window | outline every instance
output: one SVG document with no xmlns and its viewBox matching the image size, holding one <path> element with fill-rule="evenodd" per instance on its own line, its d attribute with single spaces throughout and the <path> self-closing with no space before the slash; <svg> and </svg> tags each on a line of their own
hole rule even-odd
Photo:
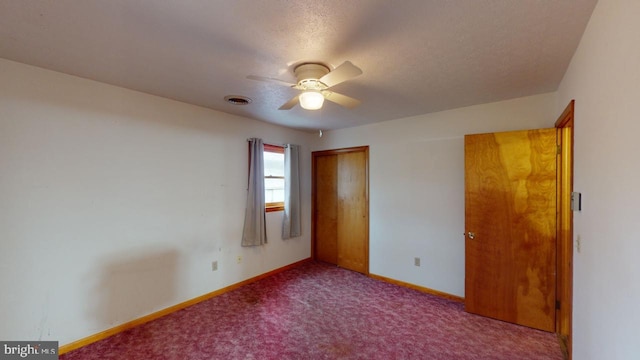
<svg viewBox="0 0 640 360">
<path fill-rule="evenodd" d="M 265 187 L 265 196 L 266 210 L 267 212 L 284 210 L 284 148 L 285 147 L 265 144 L 264 147 L 264 165 Z"/>
</svg>

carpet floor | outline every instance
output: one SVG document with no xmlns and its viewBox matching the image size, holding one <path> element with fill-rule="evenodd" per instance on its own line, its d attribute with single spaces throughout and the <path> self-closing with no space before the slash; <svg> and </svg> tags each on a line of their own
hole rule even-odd
<svg viewBox="0 0 640 360">
<path fill-rule="evenodd" d="M 60 356 L 60 360 L 125 359 L 371 359 L 475 359 L 562 360 L 563 356 L 556 335 L 466 313 L 463 304 L 369 278 L 361 274 L 320 263 L 310 262 L 181 310 L 161 318 Z"/>
</svg>

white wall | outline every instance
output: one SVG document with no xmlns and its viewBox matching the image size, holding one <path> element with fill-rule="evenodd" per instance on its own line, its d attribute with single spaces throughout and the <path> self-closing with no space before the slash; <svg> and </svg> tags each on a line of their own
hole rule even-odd
<svg viewBox="0 0 640 360">
<path fill-rule="evenodd" d="M 364 126 L 328 132 L 314 146 L 313 150 L 320 150 L 365 145 L 370 145 L 370 272 L 379 275 L 464 297 L 464 135 L 468 134 L 551 127 L 560 114 L 556 110 L 555 94 L 551 93 L 512 100 L 469 107 Z M 414 257 L 421 257 L 421 267 L 414 267 Z"/>
<path fill-rule="evenodd" d="M 310 253 L 310 151 L 306 145 L 312 135 L 120 88 L 0 59 L 0 311 L 0 340 L 59 340 L 62 345 L 147 314 L 308 257 Z M 257 248 L 240 247 L 247 176 L 247 138 L 256 136 L 272 143 L 296 143 L 302 145 L 303 237 L 284 241 L 280 239 L 281 213 L 268 213 L 268 245 Z M 216 259 L 220 270 L 212 272 L 210 263 Z"/>
<path fill-rule="evenodd" d="M 558 91 L 558 112 L 572 98 L 576 100 L 575 109 L 574 188 L 583 194 L 583 210 L 574 216 L 575 236 L 581 243 L 580 251 L 574 250 L 574 294 L 573 333 L 574 359 L 635 359 L 640 357 L 640 312 L 638 308 L 640 301 L 640 238 L 636 226 L 640 217 L 640 191 L 638 186 L 640 177 L 640 143 L 637 138 L 640 133 L 640 30 L 640 0 L 599 0 L 578 48 Z"/>
</svg>

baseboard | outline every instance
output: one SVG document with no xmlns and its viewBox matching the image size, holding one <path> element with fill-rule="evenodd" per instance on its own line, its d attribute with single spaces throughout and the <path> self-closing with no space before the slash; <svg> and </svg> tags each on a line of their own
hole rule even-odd
<svg viewBox="0 0 640 360">
<path fill-rule="evenodd" d="M 172 306 L 122 324 L 62 346 L 59 349 L 59 354 L 61 355 L 68 352 L 88 345 L 101 340 L 156 319 L 198 303 L 223 294 L 249 284 L 273 275 L 296 267 L 304 263 L 311 261 L 311 258 L 305 259 L 251 278 L 228 286 Z"/>
<path fill-rule="evenodd" d="M 393 279 L 373 274 L 368 274 L 371 278 L 383 281 L 389 283 L 404 287 L 410 288 L 421 292 L 433 295 L 450 300 L 460 302 L 464 302 L 464 298 L 462 297 L 435 290 L 417 285 Z"/>
</svg>

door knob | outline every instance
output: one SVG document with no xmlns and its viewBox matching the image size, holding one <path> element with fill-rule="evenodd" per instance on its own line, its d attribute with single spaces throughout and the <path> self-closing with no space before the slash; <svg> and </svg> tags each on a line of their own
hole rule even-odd
<svg viewBox="0 0 640 360">
<path fill-rule="evenodd" d="M 475 233 L 473 232 L 468 232 L 468 235 L 469 239 L 473 240 L 475 237 Z"/>
</svg>

